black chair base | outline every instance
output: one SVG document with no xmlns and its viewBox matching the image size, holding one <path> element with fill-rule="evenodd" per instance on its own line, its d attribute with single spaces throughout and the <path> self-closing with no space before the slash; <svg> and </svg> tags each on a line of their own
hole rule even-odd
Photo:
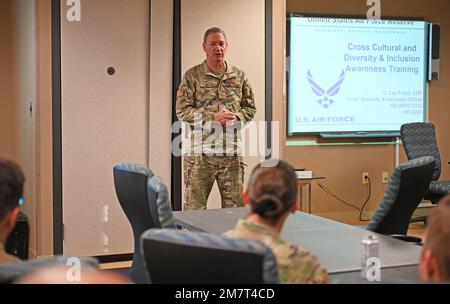
<svg viewBox="0 0 450 304">
<path fill-rule="evenodd" d="M 404 235 L 393 234 L 389 236 L 391 237 L 400 240 L 412 243 L 414 243 L 418 245 L 422 245 L 422 239 L 418 237 L 409 236 L 405 235 Z"/>
</svg>

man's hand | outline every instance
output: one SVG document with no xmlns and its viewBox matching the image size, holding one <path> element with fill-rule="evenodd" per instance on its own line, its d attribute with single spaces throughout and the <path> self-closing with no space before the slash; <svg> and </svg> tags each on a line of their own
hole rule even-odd
<svg viewBox="0 0 450 304">
<path fill-rule="evenodd" d="M 217 113 L 214 114 L 214 120 L 217 121 L 223 125 L 227 125 L 225 124 L 230 123 L 232 124 L 236 122 L 237 120 L 237 119 L 236 115 L 229 111 L 225 108 L 222 109 L 222 110 Z"/>
</svg>

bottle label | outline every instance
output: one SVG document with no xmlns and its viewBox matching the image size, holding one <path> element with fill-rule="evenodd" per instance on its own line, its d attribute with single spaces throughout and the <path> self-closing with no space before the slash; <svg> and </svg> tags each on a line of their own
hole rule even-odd
<svg viewBox="0 0 450 304">
<path fill-rule="evenodd" d="M 379 256 L 379 242 L 375 236 L 370 236 L 362 241 L 361 252 L 361 277 L 371 282 L 377 281 L 377 282 L 381 281 L 381 262 Z"/>
</svg>

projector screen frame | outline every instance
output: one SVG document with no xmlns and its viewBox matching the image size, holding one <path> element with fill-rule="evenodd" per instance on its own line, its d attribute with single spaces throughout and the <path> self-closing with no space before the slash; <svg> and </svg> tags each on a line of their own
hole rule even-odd
<svg viewBox="0 0 450 304">
<path fill-rule="evenodd" d="M 285 72 L 286 86 L 286 134 L 288 138 L 303 136 L 317 136 L 326 139 L 353 138 L 357 139 L 372 138 L 395 138 L 400 136 L 400 130 L 382 131 L 326 131 L 304 132 L 290 132 L 289 128 L 290 120 L 289 112 L 290 108 L 290 70 L 291 34 L 291 18 L 295 17 L 314 18 L 319 18 L 356 19 L 367 20 L 367 16 L 355 15 L 321 14 L 292 12 L 287 14 L 286 19 L 286 68 Z M 433 24 L 427 18 L 422 17 L 385 16 L 380 19 L 386 21 L 416 21 L 426 23 L 425 44 L 424 61 L 425 61 L 423 97 L 423 122 L 428 122 L 428 107 L 429 103 L 428 96 L 429 83 L 430 79 L 426 76 L 429 74 L 430 66 L 429 58 L 432 51 L 430 43 L 431 36 L 430 28 Z"/>
</svg>

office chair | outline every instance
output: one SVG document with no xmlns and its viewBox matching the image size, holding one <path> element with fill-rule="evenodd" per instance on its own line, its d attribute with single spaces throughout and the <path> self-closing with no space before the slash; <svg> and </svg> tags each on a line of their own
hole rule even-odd
<svg viewBox="0 0 450 304">
<path fill-rule="evenodd" d="M 450 193 L 450 181 L 439 180 L 441 172 L 441 159 L 436 137 L 435 126 L 431 123 L 411 123 L 402 125 L 401 130 L 401 138 L 408 160 L 416 159 L 416 158 L 424 156 L 432 156 L 435 161 L 435 165 L 431 184 L 430 185 L 429 190 L 425 196 L 425 199 L 430 201 L 435 204 L 446 195 Z"/>
<path fill-rule="evenodd" d="M 391 236 L 395 238 L 410 242 L 421 243 L 421 238 L 406 236 L 411 217 L 427 192 L 432 178 L 434 166 L 434 159 L 430 155 L 405 162 L 395 169 L 383 199 L 368 225 L 367 230 Z"/>
<path fill-rule="evenodd" d="M 246 284 L 279 283 L 277 264 L 271 249 L 260 242 L 243 239 L 234 239 L 202 232 L 190 232 L 168 229 L 150 229 L 143 234 L 141 238 L 142 253 L 146 270 L 152 283 L 164 284 Z"/>
<path fill-rule="evenodd" d="M 151 228 L 175 228 L 175 225 L 167 189 L 160 177 L 154 176 L 152 171 L 140 165 L 124 164 L 120 164 L 115 166 L 113 171 L 115 188 L 119 202 L 132 227 L 134 240 L 134 249 L 133 260 L 130 275 L 132 280 L 137 283 L 150 283 L 143 267 L 140 252 L 140 237 L 143 232 Z"/>
</svg>

